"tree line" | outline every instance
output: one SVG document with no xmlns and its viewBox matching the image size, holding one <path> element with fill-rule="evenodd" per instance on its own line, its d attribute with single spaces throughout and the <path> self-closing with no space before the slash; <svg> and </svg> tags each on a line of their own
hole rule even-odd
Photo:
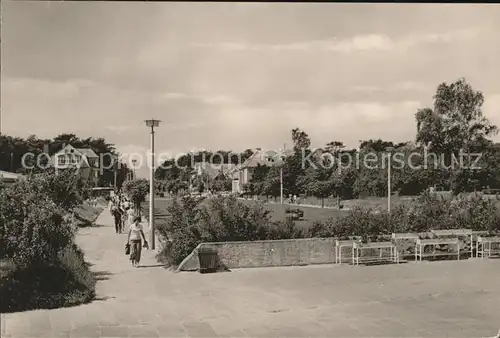
<svg viewBox="0 0 500 338">
<path fill-rule="evenodd" d="M 51 139 L 44 139 L 31 134 L 28 138 L 16 137 L 0 134 L 0 170 L 9 171 L 23 174 L 27 173 L 27 169 L 23 167 L 22 157 L 27 153 L 32 153 L 35 157 L 43 153 L 47 153 L 50 157 L 61 150 L 64 146 L 69 144 L 76 148 L 90 148 L 99 156 L 103 154 L 119 155 L 114 144 L 108 143 L 103 137 L 79 137 L 74 134 L 63 133 Z M 101 164 L 103 171 L 99 178 L 98 186 L 113 186 L 114 182 L 115 168 L 111 167 L 112 161 L 111 156 L 102 156 L 103 162 Z M 117 186 L 120 187 L 132 170 L 125 163 L 121 163 L 116 170 L 116 176 Z M 42 172 L 43 168 L 36 167 L 29 172 Z M 43 166 L 49 160 L 45 157 L 40 157 Z"/>
<path fill-rule="evenodd" d="M 421 108 L 415 113 L 416 131 L 414 139 L 406 142 L 397 142 L 380 139 L 361 140 L 357 149 L 348 149 L 341 140 L 333 140 L 320 149 L 311 149 L 311 139 L 305 131 L 298 128 L 292 129 L 293 153 L 282 159 L 280 166 L 260 165 L 253 169 L 251 180 L 244 187 L 244 193 L 252 195 L 280 196 L 280 168 L 283 175 L 283 190 L 285 195 L 309 195 L 323 199 L 333 195 L 341 199 L 348 199 L 366 196 L 387 196 L 387 167 L 380 162 L 376 169 L 362 165 L 358 166 L 348 166 L 348 158 L 364 158 L 368 153 L 374 154 L 379 162 L 387 161 L 387 151 L 396 152 L 403 157 L 406 165 L 392 168 L 391 190 L 402 195 L 418 195 L 432 187 L 444 190 L 451 190 L 455 194 L 489 189 L 493 191 L 500 188 L 500 143 L 492 142 L 491 137 L 498 133 L 498 128 L 483 115 L 482 108 L 484 101 L 483 93 L 472 88 L 466 80 L 462 78 L 450 84 L 442 83 L 437 87 L 433 108 Z M 252 155 L 253 151 L 249 149 L 237 155 L 230 151 L 204 152 L 186 155 L 177 159 L 177 167 L 174 159 L 166 161 L 163 168 L 156 169 L 156 178 L 162 181 L 164 189 L 175 192 L 186 189 L 192 183 L 193 163 L 214 157 L 214 164 L 222 159 L 212 154 L 222 154 L 223 163 L 240 163 Z M 456 161 L 461 158 L 466 160 L 460 164 Z M 333 156 L 328 157 L 322 156 L 325 152 Z M 334 163 L 328 163 L 332 158 L 337 159 Z M 304 161 L 304 157 L 312 160 Z"/>
<path fill-rule="evenodd" d="M 437 87 L 433 107 L 419 109 L 415 115 L 415 138 L 406 142 L 397 142 L 381 139 L 361 140 L 357 149 L 348 149 L 341 140 L 333 140 L 319 149 L 311 149 L 311 139 L 305 131 L 295 127 L 291 133 L 293 148 L 292 154 L 283 158 L 280 165 L 260 165 L 252 169 L 251 181 L 243 187 L 245 194 L 279 197 L 281 191 L 280 168 L 283 174 L 283 191 L 285 195 L 308 195 L 323 199 L 330 196 L 347 199 L 369 196 L 385 196 L 387 192 L 387 167 L 379 164 L 376 169 L 363 166 L 347 166 L 347 158 L 364 158 L 368 153 L 377 155 L 378 161 L 386 161 L 384 155 L 389 147 L 400 154 L 407 154 L 406 162 L 411 162 L 414 167 L 421 165 L 421 169 L 413 169 L 408 165 L 393 169 L 391 187 L 393 191 L 403 195 L 418 195 L 429 187 L 436 186 L 444 190 L 451 190 L 455 193 L 475 191 L 487 188 L 494 190 L 500 188 L 500 144 L 490 140 L 499 130 L 483 115 L 482 108 L 484 101 L 483 93 L 474 89 L 463 78 L 449 84 L 443 83 Z M 199 191 L 231 191 L 232 178 L 228 170 L 210 175 L 206 172 L 196 176 L 195 164 L 208 159 L 214 164 L 241 164 L 253 155 L 253 149 L 237 153 L 228 150 L 206 151 L 186 155 L 165 161 L 155 172 L 157 191 L 182 192 L 193 186 Z M 0 170 L 23 173 L 22 156 L 30 151 L 36 155 L 46 151 L 51 156 L 66 144 L 70 144 L 77 148 L 91 148 L 98 155 L 106 153 L 118 155 L 114 145 L 109 143 L 103 138 L 82 138 L 72 134 L 62 134 L 50 139 L 42 139 L 32 135 L 27 138 L 13 137 L 0 134 Z M 452 165 L 462 153 L 482 154 L 474 168 Z M 112 186 L 114 182 L 115 168 L 104 169 L 99 181 L 99 186 Z M 125 163 L 117 170 L 117 185 L 121 186 L 131 171 Z M 324 163 L 330 160 L 319 155 L 325 152 L 340 160 L 333 163 Z M 110 156 L 103 156 L 102 168 L 107 168 L 111 160 Z M 431 158 L 433 153 L 443 155 L 438 164 Z M 312 159 L 304 162 L 304 157 Z"/>
</svg>

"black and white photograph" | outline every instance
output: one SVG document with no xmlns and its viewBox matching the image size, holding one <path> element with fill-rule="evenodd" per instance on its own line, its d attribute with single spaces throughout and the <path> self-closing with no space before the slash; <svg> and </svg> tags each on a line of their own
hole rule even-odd
<svg viewBox="0 0 500 338">
<path fill-rule="evenodd" d="M 500 4 L 488 3 L 222 2 L 154 1 L 53 1 L 1 0 L 0 199 L 0 337 L 138 338 L 287 337 L 500 338 Z"/>
</svg>

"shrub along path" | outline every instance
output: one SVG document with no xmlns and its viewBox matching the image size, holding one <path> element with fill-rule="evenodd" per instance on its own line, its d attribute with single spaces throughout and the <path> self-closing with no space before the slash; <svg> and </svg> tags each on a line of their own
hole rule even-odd
<svg viewBox="0 0 500 338">
<path fill-rule="evenodd" d="M 290 268 L 244 269 L 226 273 L 203 275 L 192 273 L 176 274 L 157 266 L 152 252 L 145 252 L 142 263 L 151 267 L 133 269 L 123 253 L 126 235 L 115 235 L 110 215 L 105 211 L 97 222 L 106 226 L 81 229 L 77 239 L 99 277 L 97 292 L 100 300 L 73 308 L 31 311 L 4 315 L 2 319 L 2 337 L 252 337 L 389 337 L 492 337 L 499 329 L 500 297 L 500 260 L 475 260 L 394 265 L 369 267 L 323 266 Z"/>
</svg>

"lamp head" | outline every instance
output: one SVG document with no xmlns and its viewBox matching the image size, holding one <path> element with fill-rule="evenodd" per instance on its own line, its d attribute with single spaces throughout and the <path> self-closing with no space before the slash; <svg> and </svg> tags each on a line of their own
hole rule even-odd
<svg viewBox="0 0 500 338">
<path fill-rule="evenodd" d="M 145 123 L 147 127 L 158 127 L 160 122 L 161 122 L 161 121 L 154 119 L 148 119 L 150 120 L 145 120 Z"/>
</svg>

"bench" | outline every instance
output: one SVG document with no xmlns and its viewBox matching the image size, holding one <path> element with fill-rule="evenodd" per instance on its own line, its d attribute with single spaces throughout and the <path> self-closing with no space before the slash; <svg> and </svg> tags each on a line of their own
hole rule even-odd
<svg viewBox="0 0 500 338">
<path fill-rule="evenodd" d="M 345 248 L 350 248 L 351 250 L 351 258 L 354 253 L 354 243 L 356 243 L 360 242 L 360 239 L 354 239 L 352 240 L 336 240 L 336 245 L 335 249 L 336 257 L 336 264 L 342 264 L 342 249 Z"/>
<path fill-rule="evenodd" d="M 488 231 L 473 231 L 470 238 L 471 244 L 471 249 L 470 254 L 471 252 L 471 257 L 478 257 L 479 242 L 478 241 L 479 237 L 483 237 L 487 235 L 488 235 Z"/>
<path fill-rule="evenodd" d="M 493 255 L 497 255 L 500 254 L 500 242 L 500 236 L 491 237 L 487 237 L 479 236 L 477 239 L 476 255 L 481 258 L 490 257 Z M 492 245 L 498 245 L 499 247 L 499 248 L 493 248 L 492 250 Z"/>
<path fill-rule="evenodd" d="M 450 229 L 446 230 L 431 230 L 431 234 L 432 233 L 438 237 L 468 237 L 470 240 L 470 251 L 466 253 L 470 253 L 471 257 L 473 257 L 473 246 L 472 241 L 473 237 L 473 233 L 471 229 Z"/>
<path fill-rule="evenodd" d="M 451 229 L 447 230 L 431 230 L 431 234 L 432 233 L 439 237 L 454 236 L 469 236 L 472 234 L 472 230 L 470 229 Z"/>
<path fill-rule="evenodd" d="M 399 263 L 399 256 L 396 247 L 393 243 L 389 241 L 390 242 L 382 242 L 364 243 L 358 242 L 354 243 L 353 248 L 353 255 L 352 259 L 354 265 L 359 265 L 360 261 L 362 263 L 388 262 L 394 262 Z M 362 253 L 366 250 L 379 250 L 379 256 L 363 256 Z M 389 250 L 389 256 L 384 256 L 383 254 L 384 250 Z"/>
<path fill-rule="evenodd" d="M 456 255 L 458 260 L 460 259 L 460 242 L 458 238 L 439 238 L 435 239 L 418 239 L 416 244 L 415 251 L 415 261 L 420 260 L 421 262 L 423 257 L 451 256 Z M 456 246 L 456 252 L 436 252 L 436 247 L 442 245 L 452 245 Z M 433 246 L 433 252 L 429 253 L 425 253 L 425 246 Z"/>
<path fill-rule="evenodd" d="M 392 234 L 392 238 L 393 240 L 402 239 L 415 239 L 415 240 L 419 238 L 418 234 L 412 233 L 394 233 Z"/>
<path fill-rule="evenodd" d="M 396 249 L 400 258 L 402 258 L 410 256 L 414 256 L 414 253 L 410 253 L 404 254 L 404 252 L 401 253 L 401 248 L 402 247 L 398 246 L 398 242 L 404 240 L 409 240 L 411 243 L 412 241 L 411 248 L 414 248 L 414 246 L 419 238 L 419 235 L 414 233 L 393 233 L 392 236 L 392 241 L 396 247 Z"/>
<path fill-rule="evenodd" d="M 473 231 L 470 229 L 453 229 L 449 230 L 430 230 L 433 234 L 439 237 L 461 236 L 465 236 L 469 237 L 470 241 L 470 251 L 468 251 L 471 257 L 477 256 L 477 249 L 478 245 L 477 240 L 479 236 L 487 234 L 487 231 Z M 473 254 L 475 250 L 475 255 Z"/>
</svg>

